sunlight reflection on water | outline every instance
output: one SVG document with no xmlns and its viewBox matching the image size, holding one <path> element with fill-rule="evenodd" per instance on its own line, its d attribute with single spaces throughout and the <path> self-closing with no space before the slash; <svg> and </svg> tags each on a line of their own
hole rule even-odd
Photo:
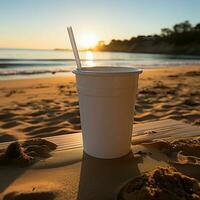
<svg viewBox="0 0 200 200">
<path fill-rule="evenodd" d="M 86 61 L 85 63 L 87 67 L 91 67 L 95 66 L 94 58 L 93 53 L 92 51 L 87 51 L 86 54 L 86 59 L 85 57 Z"/>
</svg>

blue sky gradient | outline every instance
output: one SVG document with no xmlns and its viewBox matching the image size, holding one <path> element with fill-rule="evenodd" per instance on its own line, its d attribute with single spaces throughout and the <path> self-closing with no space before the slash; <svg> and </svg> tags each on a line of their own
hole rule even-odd
<svg viewBox="0 0 200 200">
<path fill-rule="evenodd" d="M 94 33 L 98 36 L 98 38 L 107 42 L 114 38 L 119 39 L 127 39 L 133 36 L 160 33 L 160 29 L 166 27 L 171 27 L 176 23 L 188 20 L 193 24 L 200 22 L 200 0 L 114 0 L 42 0 L 0 0 L 0 47 L 3 48 L 7 47 L 22 48 L 38 48 L 42 49 L 65 48 L 70 47 L 67 34 L 66 28 L 69 24 L 73 26 L 78 45 L 81 46 L 80 39 L 83 34 Z"/>
</svg>

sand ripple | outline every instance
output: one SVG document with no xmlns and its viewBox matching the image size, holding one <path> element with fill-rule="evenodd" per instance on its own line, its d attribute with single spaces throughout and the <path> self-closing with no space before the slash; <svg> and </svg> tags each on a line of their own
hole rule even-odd
<svg viewBox="0 0 200 200">
<path fill-rule="evenodd" d="M 60 78 L 49 80 L 44 79 L 31 81 L 31 80 L 22 81 L 19 83 L 14 81 L 11 85 L 0 84 L 0 96 L 1 100 L 0 104 L 1 108 L 0 115 L 0 142 L 18 139 L 26 139 L 64 134 L 76 133 L 81 131 L 80 116 L 77 92 L 75 86 L 74 79 Z M 199 126 L 200 114 L 200 93 L 199 68 L 195 70 L 191 68 L 192 69 L 170 70 L 163 69 L 163 70 L 152 72 L 142 74 L 140 81 L 137 101 L 135 111 L 135 123 L 164 119 L 172 119 L 179 120 Z"/>
</svg>

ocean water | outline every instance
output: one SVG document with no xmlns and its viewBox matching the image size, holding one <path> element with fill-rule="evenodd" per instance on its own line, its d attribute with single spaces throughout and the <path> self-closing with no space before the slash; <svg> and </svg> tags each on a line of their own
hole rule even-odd
<svg viewBox="0 0 200 200">
<path fill-rule="evenodd" d="M 0 79 L 14 79 L 29 78 L 45 76 L 65 75 L 70 73 L 76 66 L 76 65 L 72 51 L 40 50 L 11 49 L 0 49 Z M 181 66 L 200 64 L 200 56 L 171 55 L 155 54 L 130 53 L 106 52 L 101 52 L 81 51 L 80 56 L 83 66 L 120 66 L 137 67 L 145 69 L 168 67 L 176 65 Z"/>
</svg>

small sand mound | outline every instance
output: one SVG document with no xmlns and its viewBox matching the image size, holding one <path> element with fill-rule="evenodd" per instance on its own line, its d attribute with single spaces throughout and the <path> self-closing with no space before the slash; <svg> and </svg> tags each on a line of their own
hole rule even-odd
<svg viewBox="0 0 200 200">
<path fill-rule="evenodd" d="M 49 141 L 42 139 L 31 139 L 33 140 L 28 140 L 21 143 L 19 142 L 14 142 L 12 143 L 1 153 L 0 158 L 0 164 L 3 165 L 14 164 L 22 166 L 26 166 L 35 162 L 41 159 L 42 158 L 46 158 L 50 157 L 50 152 L 56 149 L 57 145 Z"/>
<path fill-rule="evenodd" d="M 200 200 L 200 185 L 197 180 L 184 175 L 178 172 L 173 168 L 158 168 L 151 172 L 135 178 L 126 184 L 121 190 L 118 196 L 118 200 L 131 200 L 135 199 L 140 200 L 167 200 L 171 199 L 176 200 Z"/>
</svg>

